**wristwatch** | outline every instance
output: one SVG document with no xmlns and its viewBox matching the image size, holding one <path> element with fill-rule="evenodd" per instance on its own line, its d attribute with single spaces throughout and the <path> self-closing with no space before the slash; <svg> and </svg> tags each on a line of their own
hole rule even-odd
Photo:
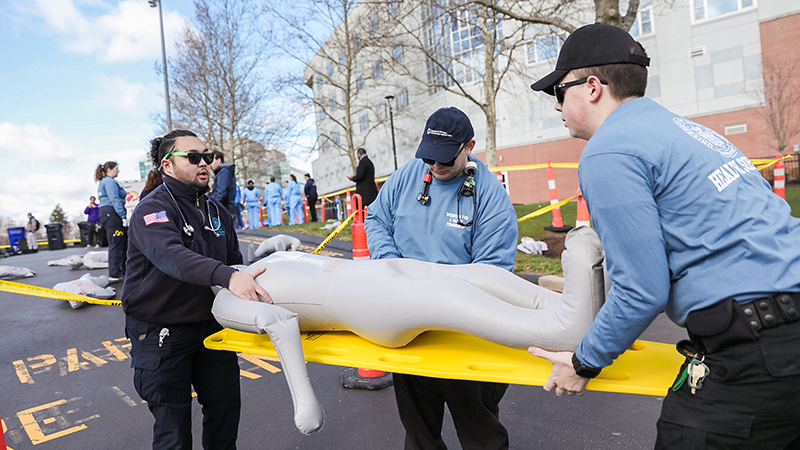
<svg viewBox="0 0 800 450">
<path fill-rule="evenodd" d="M 573 366 L 576 374 L 582 377 L 589 379 L 595 378 L 600 373 L 602 369 L 597 369 L 586 365 L 579 360 L 575 354 L 573 354 L 572 359 Z"/>
</svg>

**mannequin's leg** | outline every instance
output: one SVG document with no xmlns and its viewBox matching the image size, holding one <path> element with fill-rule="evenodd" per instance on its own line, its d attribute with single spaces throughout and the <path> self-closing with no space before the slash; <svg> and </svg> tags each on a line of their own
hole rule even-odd
<svg viewBox="0 0 800 450">
<path fill-rule="evenodd" d="M 310 382 L 305 363 L 296 315 L 278 306 L 241 299 L 235 296 L 228 289 L 223 289 L 216 296 L 212 312 L 219 323 L 228 328 L 260 334 L 267 333 L 277 351 L 290 391 L 294 407 L 294 418 L 297 429 L 305 434 L 310 434 L 322 428 L 324 421 L 324 412 L 316 397 Z"/>
</svg>

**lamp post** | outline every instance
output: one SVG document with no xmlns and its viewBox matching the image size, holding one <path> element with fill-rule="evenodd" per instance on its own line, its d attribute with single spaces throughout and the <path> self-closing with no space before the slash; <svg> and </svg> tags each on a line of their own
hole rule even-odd
<svg viewBox="0 0 800 450">
<path fill-rule="evenodd" d="M 163 21 L 161 4 L 161 0 L 148 0 L 151 7 L 158 7 L 161 38 L 162 59 L 164 78 L 164 84 L 166 104 L 167 132 L 172 131 L 169 90 L 168 81 L 167 67 Z"/>
<path fill-rule="evenodd" d="M 394 163 L 394 167 L 395 171 L 398 169 L 396 153 L 395 135 L 393 121 L 393 114 L 391 104 L 391 100 L 395 99 L 393 95 L 389 95 L 385 96 L 389 109 L 390 122 L 391 130 L 393 151 Z"/>
</svg>

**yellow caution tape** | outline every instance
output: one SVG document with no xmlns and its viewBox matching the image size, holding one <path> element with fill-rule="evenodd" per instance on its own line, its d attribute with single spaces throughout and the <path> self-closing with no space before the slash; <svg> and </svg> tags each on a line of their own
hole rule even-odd
<svg viewBox="0 0 800 450">
<path fill-rule="evenodd" d="M 311 254 L 317 254 L 321 250 L 342 231 L 359 211 L 357 210 L 352 212 L 348 218 L 338 227 L 323 240 L 319 245 Z"/>
<path fill-rule="evenodd" d="M 544 214 L 554 209 L 559 208 L 565 205 L 579 196 L 576 195 L 569 198 L 561 201 L 555 204 L 552 204 L 533 212 L 526 215 L 518 219 L 518 223 Z"/>
<path fill-rule="evenodd" d="M 548 163 L 542 163 L 538 164 L 522 165 L 505 166 L 501 166 L 491 167 L 487 169 L 492 172 L 503 171 L 515 171 L 519 170 L 540 169 L 548 167 Z M 555 168 L 578 168 L 579 163 L 551 163 L 549 167 Z"/>
<path fill-rule="evenodd" d="M 8 281 L 0 280 L 0 291 L 25 295 L 49 298 L 61 300 L 76 301 L 93 304 L 117 306 L 121 306 L 121 301 L 117 300 L 105 300 L 97 299 L 81 295 L 73 294 L 52 289 L 29 285 Z"/>
</svg>

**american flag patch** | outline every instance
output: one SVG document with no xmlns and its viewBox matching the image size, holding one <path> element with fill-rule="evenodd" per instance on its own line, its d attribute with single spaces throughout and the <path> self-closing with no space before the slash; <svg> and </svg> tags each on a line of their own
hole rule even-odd
<svg viewBox="0 0 800 450">
<path fill-rule="evenodd" d="M 149 225 L 153 223 L 165 223 L 170 221 L 165 210 L 153 213 L 143 216 L 145 225 Z"/>
</svg>

